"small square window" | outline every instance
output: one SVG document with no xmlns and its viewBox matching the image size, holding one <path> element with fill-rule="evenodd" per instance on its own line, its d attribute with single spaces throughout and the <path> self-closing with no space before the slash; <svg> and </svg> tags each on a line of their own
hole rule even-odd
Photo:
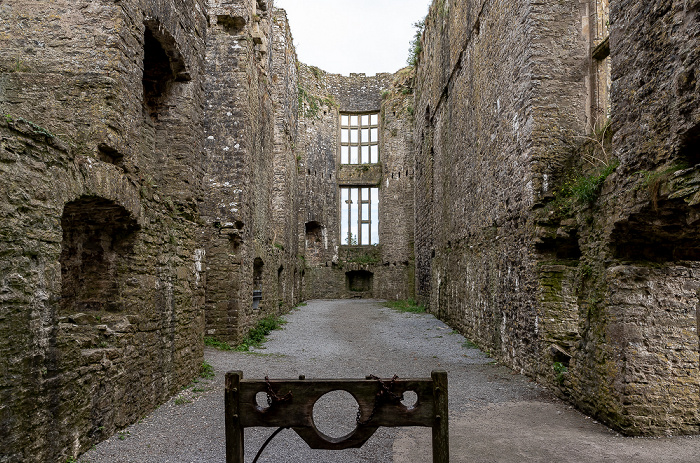
<svg viewBox="0 0 700 463">
<path fill-rule="evenodd" d="M 378 155 L 378 147 L 377 145 L 373 145 L 369 147 L 370 149 L 370 163 L 374 164 L 379 162 Z"/>
<path fill-rule="evenodd" d="M 358 126 L 358 116 L 350 116 L 350 125 L 354 127 Z"/>
<path fill-rule="evenodd" d="M 357 164 L 359 163 L 358 156 L 358 147 L 356 146 L 350 146 L 350 164 Z"/>
</svg>

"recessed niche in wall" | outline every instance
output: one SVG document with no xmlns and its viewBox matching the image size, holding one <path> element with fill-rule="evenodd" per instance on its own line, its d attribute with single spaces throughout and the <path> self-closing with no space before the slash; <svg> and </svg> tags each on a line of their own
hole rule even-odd
<svg viewBox="0 0 700 463">
<path fill-rule="evenodd" d="M 348 290 L 352 292 L 367 292 L 372 290 L 373 284 L 373 273 L 365 270 L 354 270 L 346 272 L 346 285 Z"/>
<path fill-rule="evenodd" d="M 61 311 L 65 314 L 93 311 L 119 311 L 123 309 L 119 288 L 120 271 L 124 268 L 126 262 L 133 254 L 133 243 L 138 226 L 132 216 L 126 209 L 107 199 L 95 197 L 84 197 L 65 205 L 61 223 L 63 232 L 62 249 L 60 259 L 62 279 Z"/>
<path fill-rule="evenodd" d="M 611 245 L 615 257 L 623 260 L 634 261 L 666 262 L 673 261 L 700 261 L 700 221 L 698 213 L 681 199 L 658 200 L 655 207 L 651 203 L 638 213 L 631 215 L 628 220 L 616 224 L 611 237 Z"/>
<path fill-rule="evenodd" d="M 687 132 L 683 139 L 679 153 L 681 160 L 690 166 L 694 166 L 700 163 L 700 124 L 698 124 Z"/>
<path fill-rule="evenodd" d="M 173 82 L 184 82 L 190 80 L 190 76 L 186 69 L 185 61 L 179 51 L 175 40 L 157 20 L 148 20 L 144 22 L 145 27 L 144 34 L 143 86 L 144 98 L 144 107 L 153 119 L 157 119 L 159 114 L 166 110 L 164 103 L 169 95 Z"/>
<path fill-rule="evenodd" d="M 542 253 L 549 253 L 553 255 L 558 259 L 565 260 L 576 260 L 580 259 L 582 254 L 580 249 L 577 231 L 575 229 L 565 233 L 559 233 L 553 238 L 543 238 L 541 243 L 536 245 L 537 250 Z"/>
<path fill-rule="evenodd" d="M 96 153 L 97 158 L 103 162 L 114 165 L 120 168 L 120 169 L 124 169 L 124 157 L 122 153 L 111 147 L 105 144 L 98 144 Z"/>
<path fill-rule="evenodd" d="M 246 23 L 246 19 L 242 17 L 238 16 L 224 15 L 217 15 L 217 22 L 223 29 L 227 33 L 233 35 L 241 35 L 245 28 Z"/>
<path fill-rule="evenodd" d="M 305 224 L 306 257 L 311 265 L 317 264 L 323 261 L 324 241 L 324 237 L 325 229 L 321 223 L 314 221 L 310 221 Z"/>
</svg>

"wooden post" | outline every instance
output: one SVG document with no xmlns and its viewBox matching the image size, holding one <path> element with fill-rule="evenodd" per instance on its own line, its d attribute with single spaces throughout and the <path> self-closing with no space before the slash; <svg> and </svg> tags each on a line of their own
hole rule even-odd
<svg viewBox="0 0 700 463">
<path fill-rule="evenodd" d="M 239 401 L 240 395 L 240 383 L 243 377 L 243 371 L 233 371 L 226 374 L 225 398 L 225 421 L 226 443 L 226 463 L 244 463 L 244 429 L 241 425 L 240 418 L 240 405 Z"/>
<path fill-rule="evenodd" d="M 434 370 L 431 374 L 433 385 L 433 393 L 435 400 L 435 412 L 434 410 L 435 421 L 432 430 L 433 463 L 449 463 L 449 439 L 448 416 L 448 387 L 447 372 L 443 370 Z"/>
</svg>

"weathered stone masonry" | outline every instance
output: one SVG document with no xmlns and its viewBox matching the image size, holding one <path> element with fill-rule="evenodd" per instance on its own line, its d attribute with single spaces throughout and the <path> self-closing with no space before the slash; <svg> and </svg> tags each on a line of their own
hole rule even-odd
<svg viewBox="0 0 700 463">
<path fill-rule="evenodd" d="M 341 297 L 419 298 L 436 314 L 508 365 L 537 379 L 585 411 L 627 434 L 684 434 L 700 432 L 700 363 L 698 345 L 700 115 L 697 80 L 700 44 L 700 0 L 606 1 L 434 0 L 427 18 L 418 65 L 392 74 L 338 76 L 297 61 L 285 13 L 268 0 L 123 0 L 116 2 L 35 0 L 0 4 L 0 462 L 64 461 L 141 417 L 190 381 L 203 361 L 202 336 L 237 342 L 260 317 L 279 314 L 306 298 Z M 361 246 L 341 238 L 341 187 L 379 188 L 379 244 Z M 346 165 L 340 163 L 341 115 L 379 114 L 379 163 Z"/>
<path fill-rule="evenodd" d="M 411 95 L 410 70 L 404 70 L 395 75 L 383 74 L 368 77 L 363 74 L 352 74 L 348 77 L 326 73 L 316 68 L 300 65 L 300 114 L 298 147 L 299 171 L 306 174 L 300 187 L 305 202 L 301 204 L 299 237 L 305 248 L 305 263 L 304 294 L 306 298 L 375 297 L 393 299 L 413 297 L 413 206 L 412 202 L 413 174 L 411 155 L 412 131 L 410 125 L 409 102 Z M 379 187 L 379 244 L 375 246 L 348 245 L 340 230 L 340 190 L 341 186 Z M 340 163 L 340 114 L 359 114 L 379 112 L 380 127 L 379 164 L 349 165 Z M 356 275 L 370 281 L 354 288 L 352 280 Z"/>
<path fill-rule="evenodd" d="M 698 101 L 697 93 L 699 14 L 698 1 L 612 1 L 609 22 L 604 16 L 608 1 L 532 2 L 435 0 L 428 16 L 416 81 L 416 286 L 419 297 L 430 305 L 430 309 L 511 366 L 537 378 L 585 411 L 627 434 L 697 433 L 700 429 L 700 367 L 698 355 L 697 205 Z M 609 53 L 612 70 L 611 125 L 606 126 L 605 52 Z M 587 197 L 580 192 L 585 180 L 598 183 Z"/>
<path fill-rule="evenodd" d="M 206 149 L 205 198 L 202 209 L 205 222 L 204 240 L 207 251 L 207 284 L 206 299 L 207 335 L 229 342 L 237 342 L 262 315 L 278 314 L 300 300 L 300 262 L 298 258 L 297 221 L 296 160 L 292 151 L 296 137 L 297 92 L 296 57 L 284 12 L 273 8 L 272 1 L 246 1 L 242 2 L 210 2 L 209 19 L 211 25 L 207 44 L 207 68 L 205 122 Z M 260 291 L 262 298 L 254 308 L 253 290 Z"/>
<path fill-rule="evenodd" d="M 328 92 L 338 97 L 324 115 L 330 123 L 326 140 L 298 137 L 301 126 L 307 135 L 317 118 L 304 110 L 300 89 L 311 81 L 305 66 L 297 62 L 285 13 L 264 0 L 157 2 L 30 2 L 2 7 L 0 73 L 2 201 L 1 347 L 0 461 L 63 461 L 143 416 L 188 382 L 202 363 L 202 335 L 236 343 L 263 316 L 279 314 L 301 300 L 303 290 L 312 295 L 358 295 L 349 292 L 338 243 L 336 163 L 338 111 L 379 111 L 392 76 L 373 78 L 328 76 Z M 402 199 L 393 214 L 395 230 L 380 230 L 384 248 L 348 247 L 360 260 L 353 269 L 375 272 L 374 284 L 362 296 L 406 297 L 412 294 L 411 234 L 410 125 L 400 118 L 405 110 L 387 116 L 396 148 L 386 148 L 373 185 L 398 176 L 382 192 Z M 307 222 L 299 216 L 316 217 L 333 244 L 319 266 L 306 248 Z M 328 189 L 306 190 L 298 185 L 312 185 L 321 159 L 312 157 L 314 149 L 326 154 Z M 326 293 L 316 284 L 328 264 L 338 288 Z M 386 99 L 405 108 L 407 93 Z"/>
<path fill-rule="evenodd" d="M 204 38 L 207 29 L 204 2 L 140 1 L 103 2 L 67 1 L 4 3 L 0 9 L 0 105 L 3 116 L 0 125 L 1 258 L 0 283 L 0 461 L 63 461 L 143 416 L 188 382 L 201 366 L 202 349 L 204 278 L 204 254 L 198 234 L 201 170 Z"/>
</svg>

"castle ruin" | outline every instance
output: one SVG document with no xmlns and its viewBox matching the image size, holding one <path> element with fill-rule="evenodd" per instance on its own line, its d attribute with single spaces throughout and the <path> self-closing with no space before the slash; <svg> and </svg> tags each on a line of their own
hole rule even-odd
<svg viewBox="0 0 700 463">
<path fill-rule="evenodd" d="M 260 318 L 283 313 L 306 298 L 418 298 L 436 315 L 510 367 L 536 379 L 585 412 L 627 435 L 697 434 L 700 430 L 699 292 L 700 286 L 700 0 L 521 0 L 434 0 L 425 21 L 415 65 L 391 74 L 338 76 L 298 62 L 285 12 L 268 0 L 9 0 L 0 9 L 0 462 L 65 461 L 153 410 L 197 375 L 203 359 L 203 335 L 237 343 Z"/>
</svg>

